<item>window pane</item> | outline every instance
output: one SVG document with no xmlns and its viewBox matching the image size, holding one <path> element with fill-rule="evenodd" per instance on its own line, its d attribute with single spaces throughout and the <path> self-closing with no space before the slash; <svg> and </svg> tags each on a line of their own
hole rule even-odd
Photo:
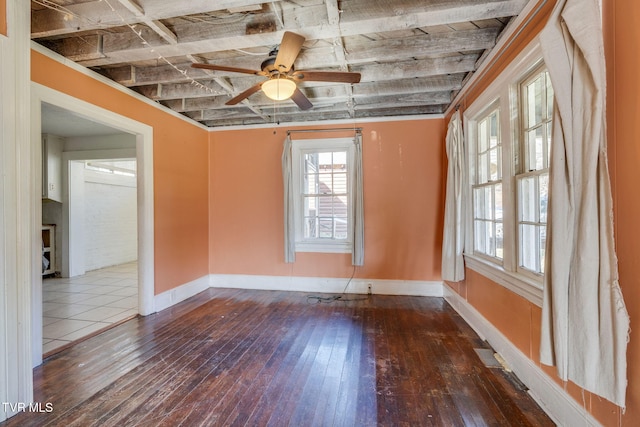
<svg viewBox="0 0 640 427">
<path fill-rule="evenodd" d="M 520 208 L 519 206 L 520 221 L 531 222 L 537 222 L 538 201 L 536 193 L 535 177 L 526 177 L 520 179 L 519 182 Z"/>
<path fill-rule="evenodd" d="M 521 249 L 520 254 L 520 266 L 535 272 L 538 271 L 538 260 L 537 256 L 540 245 L 538 233 L 538 226 L 525 224 L 521 224 L 519 228 L 520 228 Z"/>
<path fill-rule="evenodd" d="M 488 148 L 488 126 L 487 119 L 480 121 L 478 127 L 478 152 L 481 153 L 485 152 Z"/>
<path fill-rule="evenodd" d="M 489 178 L 488 167 L 488 153 L 484 153 L 479 156 L 477 165 L 478 169 L 478 183 L 481 184 L 488 182 Z"/>
<path fill-rule="evenodd" d="M 498 220 L 503 220 L 503 205 L 502 188 L 502 184 L 496 184 L 494 187 L 494 197 L 495 201 L 494 208 L 494 218 Z"/>
<path fill-rule="evenodd" d="M 485 233 L 484 239 L 487 245 L 486 250 L 486 254 L 491 256 L 495 256 L 495 238 L 493 226 L 492 222 L 487 221 L 483 224 L 484 226 L 484 235 Z"/>
<path fill-rule="evenodd" d="M 347 194 L 347 173 L 333 173 L 333 194 Z"/>
<path fill-rule="evenodd" d="M 501 222 L 497 222 L 499 223 L 496 223 L 496 252 L 495 254 L 497 258 L 503 259 L 504 255 L 503 229 L 503 225 Z"/>
<path fill-rule="evenodd" d="M 490 160 L 489 169 L 490 167 L 489 173 L 491 181 L 496 181 L 501 178 L 500 163 L 501 159 L 500 158 L 500 151 L 499 147 L 495 147 L 489 152 Z"/>
<path fill-rule="evenodd" d="M 474 218 L 480 219 L 484 218 L 485 207 L 485 203 L 484 194 L 483 188 L 474 188 L 474 195 L 473 199 L 474 203 Z"/>
<path fill-rule="evenodd" d="M 332 238 L 333 234 L 333 218 L 329 217 L 319 217 L 318 220 L 318 236 L 316 237 L 323 238 Z"/>
<path fill-rule="evenodd" d="M 317 215 L 318 205 L 318 198 L 316 197 L 304 197 L 303 209 L 305 218 L 306 217 L 314 217 Z"/>
<path fill-rule="evenodd" d="M 483 193 L 484 203 L 484 210 L 482 214 L 482 218 L 489 219 L 493 219 L 494 217 L 493 189 L 492 186 L 487 186 L 482 189 Z"/>
<path fill-rule="evenodd" d="M 546 227 L 540 227 L 540 268 L 539 272 L 544 274 L 546 247 Z"/>
<path fill-rule="evenodd" d="M 544 224 L 547 222 L 547 216 L 548 196 L 549 178 L 548 174 L 544 174 L 539 176 L 539 194 L 540 202 L 539 200 L 540 206 L 540 217 L 539 221 Z"/>
<path fill-rule="evenodd" d="M 543 76 L 541 75 L 529 84 L 527 86 L 527 123 L 526 127 L 531 127 L 542 122 L 543 106 Z"/>
<path fill-rule="evenodd" d="M 489 118 L 490 122 L 490 132 L 491 130 L 489 145 L 491 147 L 496 147 L 499 143 L 499 133 L 498 114 L 496 110 Z"/>
<path fill-rule="evenodd" d="M 485 230 L 485 221 L 477 220 L 474 223 L 474 243 L 475 241 L 474 250 L 477 252 L 483 253 L 487 253 L 486 237 Z"/>
<path fill-rule="evenodd" d="M 334 224 L 333 239 L 347 239 L 348 235 L 348 213 L 347 196 L 335 196 L 332 198 L 333 202 L 333 212 Z"/>
<path fill-rule="evenodd" d="M 538 127 L 527 132 L 528 144 L 528 170 L 530 171 L 543 169 L 545 166 L 545 148 L 543 131 L 543 127 Z"/>
<path fill-rule="evenodd" d="M 317 238 L 318 236 L 318 227 L 317 218 L 315 217 L 305 217 L 304 220 L 304 237 L 307 238 Z"/>
<path fill-rule="evenodd" d="M 309 175 L 305 175 L 304 180 L 304 188 L 303 190 L 305 194 L 318 194 L 320 189 L 320 182 L 318 174 L 311 174 Z"/>
</svg>

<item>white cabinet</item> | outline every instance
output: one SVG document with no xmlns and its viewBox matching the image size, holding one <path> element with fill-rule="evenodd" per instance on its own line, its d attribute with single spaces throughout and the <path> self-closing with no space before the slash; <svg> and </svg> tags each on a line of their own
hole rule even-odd
<svg viewBox="0 0 640 427">
<path fill-rule="evenodd" d="M 55 225 L 42 225 L 42 257 L 43 255 L 42 264 L 42 275 L 50 275 L 56 273 L 55 256 Z"/>
<path fill-rule="evenodd" d="M 58 136 L 47 134 L 42 135 L 42 161 L 43 165 L 42 178 L 42 198 L 62 202 L 62 154 L 64 146 L 64 139 Z"/>
</svg>

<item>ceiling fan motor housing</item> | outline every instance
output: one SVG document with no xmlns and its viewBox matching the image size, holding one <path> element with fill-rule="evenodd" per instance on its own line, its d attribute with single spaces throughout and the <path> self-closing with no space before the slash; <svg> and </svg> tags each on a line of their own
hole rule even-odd
<svg viewBox="0 0 640 427">
<path fill-rule="evenodd" d="M 275 63 L 277 55 L 277 51 L 271 51 L 270 56 L 261 63 L 261 70 L 269 75 L 274 76 L 280 74 L 284 74 L 280 70 Z M 292 64 L 289 70 L 291 73 L 294 69 L 294 66 Z"/>
</svg>

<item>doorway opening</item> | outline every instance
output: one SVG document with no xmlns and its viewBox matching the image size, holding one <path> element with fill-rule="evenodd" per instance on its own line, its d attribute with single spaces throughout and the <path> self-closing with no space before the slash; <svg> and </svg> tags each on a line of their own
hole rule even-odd
<svg viewBox="0 0 640 427">
<path fill-rule="evenodd" d="M 42 363 L 43 355 L 64 347 L 66 342 L 53 343 L 51 336 L 52 325 L 58 323 L 61 341 L 72 342 L 87 335 L 94 335 L 103 328 L 137 314 L 146 315 L 154 313 L 153 234 L 153 133 L 151 127 L 40 85 L 32 83 L 32 141 L 35 149 L 43 154 L 34 159 L 34 174 L 42 173 L 42 195 L 36 194 L 33 224 L 38 240 L 46 225 L 55 225 L 54 237 L 46 243 L 54 248 L 54 254 L 45 253 L 45 239 L 34 258 L 37 262 L 33 269 L 31 315 L 32 363 L 34 367 Z M 102 211 L 114 208 L 114 199 L 129 199 L 125 221 L 115 213 L 100 215 Z M 64 140 L 52 149 L 45 141 L 48 136 Z M 66 331 L 60 322 L 66 318 L 75 322 Z M 44 275 L 46 259 L 54 266 Z M 90 223 L 101 220 L 105 222 L 114 221 L 119 225 Z M 104 246 L 123 245 L 103 253 Z M 69 303 L 67 308 L 53 306 L 65 302 Z M 49 288 L 50 283 L 55 283 L 58 288 Z M 50 177 L 52 169 L 56 178 Z M 114 240 L 107 245 L 106 239 Z"/>
</svg>

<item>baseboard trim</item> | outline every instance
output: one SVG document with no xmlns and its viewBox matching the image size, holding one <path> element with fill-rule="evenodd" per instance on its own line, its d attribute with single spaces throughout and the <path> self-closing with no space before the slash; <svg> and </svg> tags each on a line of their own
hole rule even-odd
<svg viewBox="0 0 640 427">
<path fill-rule="evenodd" d="M 445 299 L 478 334 L 484 339 L 501 355 L 508 365 L 518 377 L 529 389 L 529 393 L 557 425 L 568 426 L 572 425 L 589 426 L 597 426 L 601 425 L 586 409 L 577 402 L 557 383 L 543 371 L 528 357 L 516 347 L 469 303 L 445 283 L 443 290 Z"/>
<path fill-rule="evenodd" d="M 372 294 L 395 295 L 430 296 L 443 297 L 443 282 L 439 281 L 382 280 L 353 278 L 350 282 L 348 278 L 299 277 L 283 276 L 239 275 L 215 274 L 210 276 L 211 287 L 269 290 L 327 293 L 343 293 L 364 294 L 368 293 L 370 284 Z"/>
<path fill-rule="evenodd" d="M 154 296 L 154 308 L 156 312 L 161 311 L 187 299 L 209 288 L 210 284 L 209 276 L 207 275 L 194 280 L 172 289 Z"/>
</svg>

